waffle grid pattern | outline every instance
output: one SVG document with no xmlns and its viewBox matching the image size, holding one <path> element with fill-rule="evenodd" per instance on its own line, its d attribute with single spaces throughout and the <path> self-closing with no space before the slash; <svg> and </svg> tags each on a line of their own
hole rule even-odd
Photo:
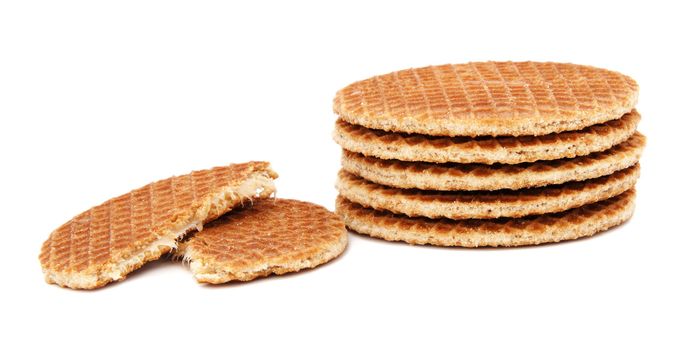
<svg viewBox="0 0 692 350">
<path fill-rule="evenodd" d="M 272 272 L 276 273 L 302 262 L 317 259 L 345 241 L 346 232 L 343 221 L 335 214 L 316 204 L 294 200 L 280 199 L 268 199 L 255 202 L 252 206 L 221 217 L 207 226 L 180 246 L 178 255 L 183 255 L 192 262 L 191 266 L 198 264 L 210 273 L 230 275 L 223 282 L 234 279 L 246 280 L 258 276 L 252 271 L 258 271 L 262 274 Z M 261 268 L 264 266 L 279 268 L 274 270 Z"/>
<path fill-rule="evenodd" d="M 465 64 L 434 66 L 399 71 L 356 82 L 339 91 L 334 100 L 334 111 L 348 122 L 382 130 L 447 136 L 514 135 L 536 135 L 579 129 L 595 124 L 618 118 L 634 108 L 638 93 L 638 87 L 635 81 L 619 73 L 592 67 L 571 64 L 524 62 L 479 62 Z"/>
<path fill-rule="evenodd" d="M 43 269 L 53 273 L 96 273 L 110 264 L 116 264 L 158 240 L 164 231 L 177 228 L 193 217 L 199 207 L 216 195 L 225 187 L 239 185 L 255 172 L 270 172 L 268 163 L 260 162 L 244 163 L 200 171 L 155 182 L 105 202 L 78 215 L 54 231 L 42 247 L 40 258 Z M 230 208 L 218 208 L 212 203 L 206 222 L 215 218 Z"/>
</svg>

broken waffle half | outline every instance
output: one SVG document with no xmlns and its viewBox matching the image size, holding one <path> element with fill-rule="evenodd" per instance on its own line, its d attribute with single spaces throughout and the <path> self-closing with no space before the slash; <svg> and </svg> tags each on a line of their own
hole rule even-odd
<svg viewBox="0 0 692 350">
<path fill-rule="evenodd" d="M 301 201 L 286 199 L 267 199 L 255 201 L 251 206 L 230 213 L 209 224 L 200 232 L 193 235 L 181 245 L 175 254 L 188 262 L 194 276 L 198 282 L 217 284 L 232 281 L 246 281 L 272 274 L 278 275 L 314 267 L 333 259 L 343 252 L 347 244 L 348 237 L 343 221 L 337 215 L 318 205 Z"/>
<path fill-rule="evenodd" d="M 79 214 L 52 232 L 42 247 L 39 259 L 47 282 L 75 289 L 91 289 L 103 286 L 110 282 L 124 279 L 130 272 L 174 249 L 178 241 L 191 231 L 199 229 L 206 223 L 215 219 L 243 203 L 247 199 L 269 197 L 275 190 L 273 180 L 277 175 L 266 162 L 249 162 L 203 170 L 154 182 L 125 194 L 111 199 Z"/>
</svg>

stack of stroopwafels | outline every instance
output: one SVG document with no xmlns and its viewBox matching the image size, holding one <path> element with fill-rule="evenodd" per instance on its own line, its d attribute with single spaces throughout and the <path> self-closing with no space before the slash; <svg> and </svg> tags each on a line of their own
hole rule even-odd
<svg viewBox="0 0 692 350">
<path fill-rule="evenodd" d="M 630 77 L 608 70 L 572 64 L 526 62 L 481 62 L 404 70 L 356 82 L 339 91 L 334 100 L 334 110 L 338 117 L 333 138 L 343 148 L 342 167 L 337 179 L 337 211 L 350 229 L 359 233 L 388 240 L 422 244 L 471 247 L 532 245 L 590 236 L 622 223 L 630 218 L 634 210 L 635 184 L 639 174 L 639 159 L 645 143 L 645 137 L 636 130 L 640 117 L 635 108 L 639 87 Z"/>
</svg>

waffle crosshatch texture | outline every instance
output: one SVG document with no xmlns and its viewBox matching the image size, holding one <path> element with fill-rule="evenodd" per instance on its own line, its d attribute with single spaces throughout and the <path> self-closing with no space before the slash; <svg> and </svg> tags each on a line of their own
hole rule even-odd
<svg viewBox="0 0 692 350">
<path fill-rule="evenodd" d="M 187 175 L 173 177 L 155 182 L 100 204 L 78 215 L 55 230 L 43 244 L 39 258 L 47 282 L 78 289 L 91 289 L 125 278 L 127 274 L 149 261 L 154 260 L 176 247 L 176 241 L 190 231 L 201 228 L 203 224 L 215 219 L 252 198 L 265 198 L 274 193 L 273 179 L 278 177 L 266 162 L 249 162 L 193 172 Z"/>
<path fill-rule="evenodd" d="M 252 206 L 235 211 L 212 222 L 181 245 L 176 254 L 188 261 L 195 278 L 200 282 L 211 283 L 223 283 L 235 280 L 245 281 L 272 274 L 283 274 L 317 266 L 334 258 L 343 252 L 347 243 L 347 233 L 343 222 L 339 216 L 316 204 L 294 200 L 280 199 L 257 200 Z"/>
<path fill-rule="evenodd" d="M 356 82 L 338 91 L 333 101 L 333 108 L 337 116 L 333 138 L 343 148 L 340 173 L 336 185 L 338 191 L 337 208 L 349 228 L 359 233 L 389 240 L 400 240 L 415 244 L 456 245 L 465 247 L 531 245 L 590 236 L 626 221 L 632 214 L 634 206 L 634 188 L 639 175 L 639 162 L 646 140 L 636 129 L 641 117 L 635 109 L 639 88 L 632 78 L 614 71 L 569 63 L 509 62 L 473 62 L 401 70 Z"/>
<path fill-rule="evenodd" d="M 523 62 L 477 62 L 473 63 L 435 66 L 398 71 L 356 82 L 339 91 L 334 99 L 334 111 L 347 122 L 379 130 L 431 135 L 454 136 L 542 135 L 570 130 L 576 130 L 618 118 L 634 109 L 638 96 L 638 86 L 634 80 L 624 75 L 603 69 L 575 64 Z"/>
</svg>

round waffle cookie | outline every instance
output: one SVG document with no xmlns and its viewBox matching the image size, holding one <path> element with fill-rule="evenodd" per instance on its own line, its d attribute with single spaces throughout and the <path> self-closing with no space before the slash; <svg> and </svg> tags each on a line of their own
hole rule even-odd
<svg viewBox="0 0 692 350">
<path fill-rule="evenodd" d="M 632 166 L 638 162 L 646 142 L 645 137 L 637 131 L 631 138 L 607 150 L 579 157 L 512 165 L 498 164 L 489 165 L 479 164 L 409 162 L 394 160 L 384 160 L 343 150 L 342 159 L 342 166 L 345 170 L 375 183 L 400 188 L 415 188 L 425 190 L 440 190 L 444 191 L 517 189 L 563 183 L 571 181 L 581 181 L 607 175 Z"/>
<path fill-rule="evenodd" d="M 353 83 L 337 92 L 333 104 L 334 112 L 349 123 L 380 130 L 443 136 L 456 136 L 541 135 L 579 129 L 619 118 L 633 109 L 638 99 L 638 86 L 634 80 L 622 74 L 594 67 L 573 64 L 524 62 L 479 62 L 475 63 L 435 66 L 398 71 Z"/>
<path fill-rule="evenodd" d="M 518 217 L 563 211 L 616 196 L 634 187 L 639 175 L 639 164 L 610 175 L 590 180 L 520 190 L 480 191 L 431 191 L 398 189 L 376 184 L 342 170 L 339 174 L 337 186 L 340 195 L 352 202 L 379 210 L 384 210 L 413 217 L 461 219 L 483 219 L 505 217 Z"/>
<path fill-rule="evenodd" d="M 341 196 L 337 198 L 336 207 L 337 213 L 343 217 L 347 227 L 359 233 L 391 241 L 402 241 L 414 244 L 427 244 L 445 246 L 480 247 L 485 246 L 520 246 L 556 242 L 590 236 L 625 222 L 633 215 L 635 192 L 633 188 L 620 195 L 609 199 L 562 212 L 519 218 L 451 220 L 446 219 L 413 218 L 384 211 L 374 210 L 349 201 Z"/>
<path fill-rule="evenodd" d="M 506 137 L 452 137 L 388 132 L 347 123 L 342 120 L 337 120 L 333 136 L 335 141 L 346 150 L 383 159 L 393 159 L 407 161 L 474 163 L 492 164 L 497 163 L 512 164 L 581 156 L 605 150 L 626 140 L 633 135 L 641 116 L 635 110 L 618 119 L 590 126 L 584 129 L 538 136 Z"/>
<path fill-rule="evenodd" d="M 333 259 L 343 252 L 347 244 L 348 237 L 343 221 L 335 214 L 318 205 L 301 201 L 284 199 L 269 199 L 257 201 L 250 207 L 222 217 L 208 225 L 181 245 L 176 254 L 190 262 L 190 267 L 197 281 L 216 284 L 235 280 L 246 281 L 271 274 L 283 274 L 317 266 Z"/>
<path fill-rule="evenodd" d="M 124 279 L 128 273 L 172 250 L 187 232 L 201 228 L 203 224 L 215 219 L 251 198 L 266 198 L 274 192 L 273 179 L 277 177 L 266 162 L 249 162 L 193 172 L 187 175 L 173 177 L 155 182 L 105 202 L 78 215 L 53 231 L 42 247 L 39 259 L 47 282 L 74 289 L 93 289 L 114 281 Z"/>
</svg>

